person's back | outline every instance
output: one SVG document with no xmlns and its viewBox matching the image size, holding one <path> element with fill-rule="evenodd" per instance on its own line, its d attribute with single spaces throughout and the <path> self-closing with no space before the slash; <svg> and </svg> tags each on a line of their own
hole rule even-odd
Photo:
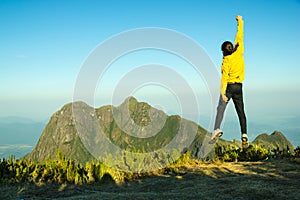
<svg viewBox="0 0 300 200">
<path fill-rule="evenodd" d="M 244 63 L 244 59 L 243 54 L 238 51 L 239 47 L 238 46 L 237 51 L 236 51 L 230 55 L 224 57 L 224 61 L 229 64 L 228 65 L 228 74 L 229 74 L 227 82 L 236 82 L 241 83 L 244 79 L 244 69 L 245 71 Z"/>
</svg>

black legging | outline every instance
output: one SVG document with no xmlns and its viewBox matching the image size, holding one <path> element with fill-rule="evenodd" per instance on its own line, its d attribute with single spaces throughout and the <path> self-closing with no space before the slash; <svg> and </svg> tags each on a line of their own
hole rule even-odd
<svg viewBox="0 0 300 200">
<path fill-rule="evenodd" d="M 247 133 L 246 115 L 245 114 L 244 109 L 243 96 L 242 87 L 242 83 L 235 83 L 233 84 L 228 84 L 227 87 L 226 91 L 226 95 L 228 98 L 228 102 L 223 101 L 222 96 L 220 96 L 219 103 L 217 108 L 217 112 L 214 129 L 215 130 L 219 128 L 223 119 L 224 113 L 224 112 L 229 101 L 232 97 L 235 107 L 236 111 L 238 115 L 239 121 L 240 122 L 241 134 L 246 133 Z"/>
</svg>

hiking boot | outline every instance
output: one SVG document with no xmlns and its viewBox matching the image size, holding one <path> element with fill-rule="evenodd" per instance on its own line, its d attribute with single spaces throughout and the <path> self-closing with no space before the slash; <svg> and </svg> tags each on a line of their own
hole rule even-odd
<svg viewBox="0 0 300 200">
<path fill-rule="evenodd" d="M 242 148 L 245 149 L 249 147 L 248 138 L 247 134 L 243 133 L 242 136 L 242 140 L 241 138 L 242 142 Z"/>
<path fill-rule="evenodd" d="M 219 129 L 214 130 L 211 134 L 211 139 L 213 139 L 217 137 L 218 138 L 220 138 L 223 134 L 223 132 Z"/>
<path fill-rule="evenodd" d="M 210 139 L 209 144 L 212 144 L 216 142 L 223 134 L 223 132 L 219 129 L 214 130 L 211 134 L 211 141 Z"/>
</svg>

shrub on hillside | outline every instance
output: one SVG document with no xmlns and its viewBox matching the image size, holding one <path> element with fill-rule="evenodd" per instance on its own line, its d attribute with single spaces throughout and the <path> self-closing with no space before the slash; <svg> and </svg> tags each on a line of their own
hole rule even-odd
<svg viewBox="0 0 300 200">
<path fill-rule="evenodd" d="M 99 162 L 89 162 L 84 166 L 80 164 L 73 160 L 66 159 L 62 153 L 58 151 L 56 155 L 56 159 L 47 159 L 42 163 L 29 160 L 23 158 L 19 160 L 15 160 L 15 158 L 11 157 L 8 159 L 4 159 L 0 160 L 0 183 L 10 183 L 29 182 L 40 183 L 55 182 L 61 184 L 65 183 L 74 184 L 81 184 L 94 182 L 101 181 L 105 174 L 109 174 L 114 182 L 119 182 L 124 180 L 125 174 L 117 170 L 106 166 L 98 161 Z"/>
<path fill-rule="evenodd" d="M 217 159 L 228 162 L 247 161 L 255 161 L 264 160 L 268 158 L 269 156 L 269 151 L 262 146 L 250 144 L 248 149 L 244 149 L 240 148 L 235 145 L 231 146 L 223 147 L 225 146 L 216 145 L 215 150 L 215 152 Z"/>
<path fill-rule="evenodd" d="M 300 158 L 300 146 L 299 146 L 295 149 L 294 150 L 294 155 L 296 158 Z"/>
</svg>

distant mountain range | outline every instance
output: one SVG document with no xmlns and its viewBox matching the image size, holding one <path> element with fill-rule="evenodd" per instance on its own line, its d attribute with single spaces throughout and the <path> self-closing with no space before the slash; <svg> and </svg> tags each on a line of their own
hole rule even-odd
<svg viewBox="0 0 300 200">
<path fill-rule="evenodd" d="M 18 144 L 35 145 L 39 138 L 41 133 L 45 126 L 45 124 L 41 122 L 27 121 L 22 119 L 24 118 L 19 118 L 23 120 L 21 121 L 15 121 L 13 120 L 12 122 L 6 121 L 0 121 L 0 136 L 1 138 L 0 143 L 0 147 L 1 145 L 14 144 Z"/>
<path fill-rule="evenodd" d="M 144 102 L 139 102 L 133 97 L 128 97 L 120 106 L 116 107 L 109 105 L 95 109 L 82 102 L 76 102 L 67 104 L 54 114 L 45 128 L 37 144 L 28 157 L 38 161 L 42 161 L 47 158 L 54 158 L 58 149 L 68 158 L 75 159 L 82 163 L 95 159 L 95 152 L 107 149 L 105 146 L 111 143 L 119 148 L 137 152 L 150 152 L 165 146 L 169 144 L 175 136 L 176 144 L 190 144 L 185 148 L 191 151 L 192 155 L 196 156 L 202 144 L 204 138 L 207 132 L 204 128 L 189 120 L 184 119 L 177 115 L 168 116 L 162 111 L 155 108 Z M 279 145 L 281 149 L 288 145 L 293 148 L 290 142 L 279 132 L 275 132 L 270 136 L 263 134 L 257 137 L 253 142 L 262 144 L 268 147 Z M 109 142 L 103 143 L 103 138 L 99 138 L 98 132 L 101 128 L 105 137 L 109 139 Z M 221 145 L 227 145 L 232 144 L 232 142 L 221 139 L 217 142 Z M 127 134 L 129 133 L 134 133 L 138 135 Z M 179 145 L 182 149 L 185 147 Z M 74 117 L 74 112 L 77 113 Z"/>
<path fill-rule="evenodd" d="M 21 117 L 10 116 L 8 117 L 0 117 L 0 158 L 4 157 L 8 157 L 10 155 L 14 155 L 18 158 L 23 156 L 28 153 L 32 151 L 33 148 L 37 143 L 42 131 L 45 127 L 45 123 L 41 122 L 36 122 L 30 119 Z"/>
</svg>

